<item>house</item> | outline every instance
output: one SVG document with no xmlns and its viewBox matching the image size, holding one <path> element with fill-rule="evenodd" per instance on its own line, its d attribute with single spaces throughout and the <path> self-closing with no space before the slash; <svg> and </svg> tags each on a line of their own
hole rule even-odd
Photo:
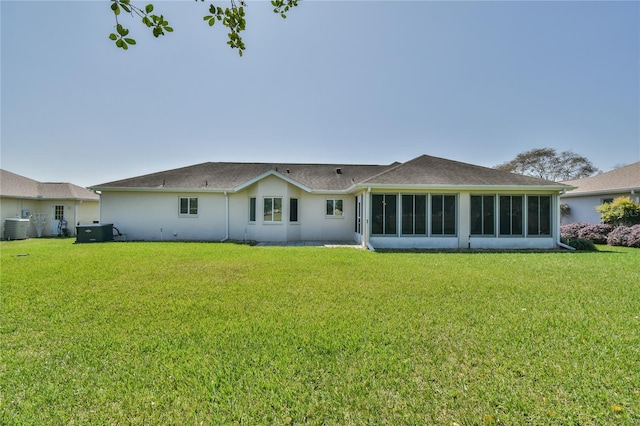
<svg viewBox="0 0 640 426">
<path fill-rule="evenodd" d="M 628 197 L 634 201 L 640 202 L 640 161 L 596 176 L 562 182 L 576 188 L 561 195 L 561 202 L 568 206 L 570 213 L 562 219 L 562 223 L 582 222 L 591 223 L 601 223 L 600 214 L 595 208 L 605 202 L 609 202 L 618 197 Z"/>
<path fill-rule="evenodd" d="M 559 193 L 571 187 L 549 181 L 445 159 L 423 155 L 407 162 L 384 165 L 232 163 L 210 162 L 92 186 L 101 193 L 100 214 L 102 223 L 112 223 L 130 240 L 207 240 L 302 241 L 306 240 L 349 241 L 371 248 L 430 248 L 447 249 L 470 248 L 523 248 L 550 249 L 559 246 Z"/>
<path fill-rule="evenodd" d="M 0 216 L 2 220 L 2 236 L 5 236 L 5 225 L 6 219 L 21 218 L 30 218 L 31 222 L 28 227 L 27 236 L 32 237 L 38 236 L 38 227 L 40 227 L 40 236 L 57 236 L 59 232 L 59 225 L 62 220 L 66 221 L 69 235 L 75 235 L 75 224 L 82 223 L 91 223 L 99 219 L 99 196 L 94 192 L 70 183 L 57 183 L 41 182 L 4 170 L 0 170 Z"/>
</svg>

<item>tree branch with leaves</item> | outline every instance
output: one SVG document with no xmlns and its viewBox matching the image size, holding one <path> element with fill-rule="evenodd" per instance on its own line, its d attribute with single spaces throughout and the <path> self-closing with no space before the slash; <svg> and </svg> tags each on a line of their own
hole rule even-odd
<svg viewBox="0 0 640 426">
<path fill-rule="evenodd" d="M 531 176 L 553 181 L 562 181 L 578 179 L 590 176 L 599 171 L 588 159 L 570 151 L 565 151 L 558 153 L 554 148 L 537 148 L 519 154 L 512 160 L 494 167 L 499 170 Z"/>
<path fill-rule="evenodd" d="M 110 6 L 115 18 L 115 31 L 108 36 L 113 41 L 117 47 L 127 51 L 130 46 L 136 45 L 136 40 L 129 36 L 129 29 L 121 24 L 119 18 L 124 11 L 133 17 L 138 17 L 145 26 L 152 29 L 152 33 L 155 38 L 174 31 L 163 15 L 154 14 L 154 5 L 150 3 L 143 8 L 132 4 L 130 0 L 110 0 Z M 227 43 L 232 49 L 236 49 L 241 57 L 246 47 L 240 33 L 246 29 L 245 8 L 247 6 L 245 0 L 230 0 L 230 6 L 223 8 L 212 3 L 209 8 L 209 13 L 202 18 L 212 27 L 218 21 L 229 30 Z M 284 20 L 291 8 L 297 6 L 300 0 L 272 0 L 273 12 L 280 15 Z"/>
</svg>

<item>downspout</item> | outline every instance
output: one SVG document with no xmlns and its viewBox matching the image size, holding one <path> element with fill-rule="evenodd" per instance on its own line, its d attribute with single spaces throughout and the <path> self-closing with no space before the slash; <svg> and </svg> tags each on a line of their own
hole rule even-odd
<svg viewBox="0 0 640 426">
<path fill-rule="evenodd" d="M 225 200 L 225 238 L 220 241 L 222 242 L 227 241 L 229 238 L 229 199 L 228 192 L 224 190 Z"/>
<path fill-rule="evenodd" d="M 370 251 L 375 251 L 375 248 L 370 244 L 369 239 L 369 228 L 370 220 L 369 222 L 370 208 L 370 201 L 371 187 L 368 187 L 365 196 L 365 201 L 364 206 L 365 210 L 365 214 L 363 230 L 363 243 Z"/>
<path fill-rule="evenodd" d="M 560 230 L 561 224 L 561 218 L 560 197 L 560 193 L 558 193 L 555 198 L 556 202 L 556 221 L 555 219 L 556 225 L 557 239 L 556 244 L 560 247 L 571 251 L 575 251 L 575 248 L 561 242 L 561 234 Z"/>
</svg>

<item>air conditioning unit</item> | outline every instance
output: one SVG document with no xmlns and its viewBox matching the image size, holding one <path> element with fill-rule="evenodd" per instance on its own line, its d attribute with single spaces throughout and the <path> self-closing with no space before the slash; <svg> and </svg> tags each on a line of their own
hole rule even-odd
<svg viewBox="0 0 640 426">
<path fill-rule="evenodd" d="M 5 226 L 4 235 L 5 239 L 10 240 L 18 240 L 27 239 L 28 231 L 30 223 L 30 219 L 12 218 L 7 218 L 5 221 Z"/>
</svg>

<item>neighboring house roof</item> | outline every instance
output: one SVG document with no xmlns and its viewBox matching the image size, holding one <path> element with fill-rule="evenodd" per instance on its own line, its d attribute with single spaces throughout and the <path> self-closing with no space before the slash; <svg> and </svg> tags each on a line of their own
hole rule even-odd
<svg viewBox="0 0 640 426">
<path fill-rule="evenodd" d="M 237 191 L 269 175 L 275 175 L 309 191 L 339 191 L 344 192 L 357 187 L 378 186 L 428 186 L 451 187 L 464 186 L 519 187 L 523 186 L 547 189 L 564 189 L 565 185 L 537 178 L 520 175 L 455 161 L 424 155 L 407 162 L 383 165 L 266 163 L 227 163 L 209 162 L 92 186 L 96 190 L 122 189 L 137 190 L 214 190 Z"/>
<path fill-rule="evenodd" d="M 41 182 L 4 170 L 0 169 L 0 196 L 4 197 L 28 199 L 44 199 L 67 200 L 99 201 L 99 195 L 92 191 L 82 187 L 69 183 L 61 183 Z"/>
<path fill-rule="evenodd" d="M 607 172 L 598 175 L 580 179 L 562 182 L 566 184 L 577 188 L 563 195 L 563 197 L 582 196 L 586 195 L 629 192 L 633 191 L 640 192 L 640 161 L 632 164 Z"/>
</svg>

